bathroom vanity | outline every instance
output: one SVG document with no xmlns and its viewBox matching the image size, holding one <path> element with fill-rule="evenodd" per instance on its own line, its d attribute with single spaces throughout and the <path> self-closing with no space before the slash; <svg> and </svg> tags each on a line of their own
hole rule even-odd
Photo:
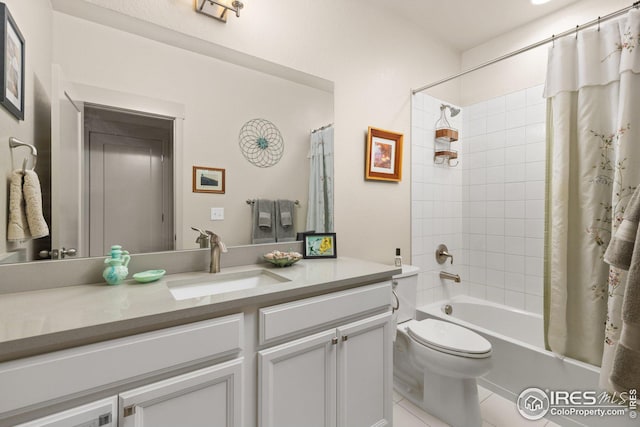
<svg viewBox="0 0 640 427">
<path fill-rule="evenodd" d="M 216 275 L 200 272 L 169 275 L 157 282 L 140 285 L 130 281 L 118 286 L 80 285 L 0 295 L 0 425 L 44 426 L 174 426 L 178 425 L 253 426 L 377 426 L 392 425 L 392 368 L 391 277 L 401 271 L 396 267 L 341 257 L 325 260 L 303 260 L 290 268 L 278 269 L 261 264 L 222 268 L 222 288 L 214 286 L 202 291 Z M 278 281 L 266 284 L 225 286 L 236 278 L 277 275 Z M 185 286 L 195 288 L 195 293 L 184 295 Z"/>
</svg>

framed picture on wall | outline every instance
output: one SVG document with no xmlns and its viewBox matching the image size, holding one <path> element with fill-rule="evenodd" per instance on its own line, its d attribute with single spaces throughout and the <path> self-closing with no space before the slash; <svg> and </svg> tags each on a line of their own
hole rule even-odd
<svg viewBox="0 0 640 427">
<path fill-rule="evenodd" d="M 305 233 L 303 236 L 303 258 L 337 258 L 336 233 Z"/>
<path fill-rule="evenodd" d="M 0 68 L 2 76 L 2 90 L 0 96 L 0 104 L 18 119 L 23 121 L 24 117 L 24 97 L 25 75 L 25 41 L 18 27 L 5 4 L 0 2 L 0 20 L 2 27 L 0 34 L 0 44 L 2 47 L 2 51 Z"/>
<path fill-rule="evenodd" d="M 212 193 L 225 194 L 225 169 L 204 167 L 200 166 L 193 166 L 193 192 L 200 193 Z"/>
<path fill-rule="evenodd" d="M 402 155 L 403 135 L 395 132 L 369 127 L 367 136 L 366 147 L 366 162 L 365 179 L 370 180 L 395 181 L 401 181 L 402 175 Z"/>
</svg>

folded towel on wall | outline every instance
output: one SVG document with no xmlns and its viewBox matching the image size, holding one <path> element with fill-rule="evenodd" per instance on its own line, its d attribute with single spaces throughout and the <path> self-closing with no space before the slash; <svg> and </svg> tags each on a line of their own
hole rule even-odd
<svg viewBox="0 0 640 427">
<path fill-rule="evenodd" d="M 640 220 L 640 193 L 637 188 L 626 207 L 623 220 L 617 229 L 608 246 L 603 259 L 609 264 L 626 271 L 630 268 L 637 231 Z"/>
<path fill-rule="evenodd" d="M 253 244 L 268 243 L 272 243 L 276 242 L 276 236 L 274 224 L 275 213 L 274 210 L 274 204 L 272 200 L 264 199 L 257 199 L 253 205 L 252 212 L 252 233 L 251 235 Z"/>
<path fill-rule="evenodd" d="M 32 170 L 26 170 L 24 179 L 23 190 L 24 198 L 26 206 L 26 214 L 29 228 L 32 238 L 41 238 L 49 235 L 49 228 L 44 218 L 42 204 L 42 195 L 40 183 L 37 173 Z"/>
<path fill-rule="evenodd" d="M 276 205 L 276 240 L 279 242 L 287 242 L 296 240 L 296 235 L 294 222 L 295 214 L 294 210 L 295 206 L 295 202 L 291 200 L 277 200 Z"/>
<path fill-rule="evenodd" d="M 605 253 L 604 260 L 612 266 L 628 271 L 622 307 L 622 325 L 620 339 L 615 349 L 613 366 L 610 380 L 616 391 L 627 391 L 632 388 L 640 389 L 640 230 L 638 226 L 640 222 L 640 186 L 638 186 L 626 207 L 622 223 L 618 227 Z"/>
<path fill-rule="evenodd" d="M 272 226 L 272 219 L 273 203 L 271 200 L 263 199 L 259 199 L 256 201 L 258 212 L 258 227 L 270 229 Z"/>
<path fill-rule="evenodd" d="M 9 212 L 7 234 L 7 241 L 22 241 L 31 238 L 40 238 L 49 235 L 49 229 L 43 215 L 42 204 L 42 197 L 40 184 L 36 171 L 30 170 L 25 171 L 17 170 L 11 174 L 9 193 Z"/>
<path fill-rule="evenodd" d="M 13 242 L 26 240 L 31 237 L 26 215 L 26 207 L 23 192 L 23 174 L 21 170 L 13 171 L 11 175 L 9 187 L 9 205 L 7 236 L 7 240 Z"/>
</svg>

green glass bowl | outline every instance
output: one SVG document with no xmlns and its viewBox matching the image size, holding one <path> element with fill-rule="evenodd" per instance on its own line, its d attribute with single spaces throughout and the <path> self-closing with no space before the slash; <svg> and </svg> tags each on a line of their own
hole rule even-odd
<svg viewBox="0 0 640 427">
<path fill-rule="evenodd" d="M 132 276 L 137 282 L 143 283 L 147 283 L 152 282 L 158 280 L 163 277 L 166 272 L 167 271 L 160 269 L 156 270 L 149 270 L 137 273 Z"/>
</svg>

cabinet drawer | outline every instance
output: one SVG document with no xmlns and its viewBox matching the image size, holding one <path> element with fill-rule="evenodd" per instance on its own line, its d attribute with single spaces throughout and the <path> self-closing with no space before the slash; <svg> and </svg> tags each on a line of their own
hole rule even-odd
<svg viewBox="0 0 640 427">
<path fill-rule="evenodd" d="M 351 317 L 386 309 L 391 303 L 391 282 L 386 282 L 328 294 L 263 308 L 259 310 L 259 344 L 266 344 L 282 338 L 291 338 L 301 333 L 310 331 Z"/>
<path fill-rule="evenodd" d="M 0 364 L 0 413 L 8 412 L 31 405 L 91 390 L 98 390 L 107 386 L 122 383 L 154 373 L 160 373 L 195 362 L 237 353 L 242 349 L 243 314 L 235 314 L 223 317 L 117 339 L 8 362 Z"/>
</svg>

